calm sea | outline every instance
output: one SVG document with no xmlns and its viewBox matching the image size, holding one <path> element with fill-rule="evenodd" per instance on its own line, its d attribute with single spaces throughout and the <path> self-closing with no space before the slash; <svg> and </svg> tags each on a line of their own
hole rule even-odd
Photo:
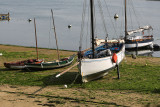
<svg viewBox="0 0 160 107">
<path fill-rule="evenodd" d="M 34 22 L 33 20 L 35 17 L 37 28 L 38 46 L 46 48 L 56 48 L 56 44 L 55 42 L 52 24 L 51 13 L 51 9 L 53 9 L 55 23 L 56 27 L 56 31 L 58 39 L 58 45 L 60 49 L 71 50 L 78 50 L 81 31 L 82 16 L 83 4 L 84 0 L 0 0 L 0 13 L 10 13 L 11 21 L 0 21 L 0 44 L 7 44 L 25 46 L 35 46 L 35 41 Z M 124 36 L 124 11 L 123 0 L 101 0 L 102 4 L 100 6 L 96 0 L 95 1 L 96 7 L 95 11 L 98 17 L 96 17 L 96 34 L 100 38 L 104 39 L 106 33 L 101 33 L 106 30 L 104 30 L 104 23 L 105 23 L 107 30 L 110 39 L 115 38 L 118 36 Z M 160 28 L 160 1 L 133 0 L 128 0 L 128 3 L 133 3 L 134 6 L 128 4 L 128 12 L 131 13 L 128 17 L 131 17 L 129 24 L 129 28 L 133 28 L 140 25 L 150 25 L 154 28 L 153 34 L 155 39 L 155 43 L 160 45 L 160 34 L 159 36 Z M 85 31 L 82 44 L 83 44 L 83 48 L 89 47 L 90 39 L 85 35 L 89 35 L 89 32 L 85 32 L 90 28 L 84 27 L 84 31 Z M 86 8 L 85 20 L 86 24 L 83 26 L 88 26 L 88 2 Z M 105 21 L 102 21 L 101 14 L 101 9 L 98 8 L 102 6 L 103 10 L 103 14 Z M 153 52 L 152 56 L 160 57 L 160 52 Z M 120 17 L 115 21 L 113 17 L 116 12 Z M 73 25 L 69 30 L 68 25 Z M 28 23 L 28 19 L 32 19 L 32 21 Z M 85 0 L 88 1 L 90 0 Z"/>
</svg>

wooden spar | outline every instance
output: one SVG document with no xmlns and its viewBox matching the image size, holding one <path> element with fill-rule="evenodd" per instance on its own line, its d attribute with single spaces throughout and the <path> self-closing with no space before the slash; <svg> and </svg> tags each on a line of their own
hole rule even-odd
<svg viewBox="0 0 160 107">
<path fill-rule="evenodd" d="M 37 41 L 37 35 L 36 30 L 36 26 L 35 17 L 34 20 L 34 24 L 35 30 L 35 34 L 36 46 L 37 58 L 38 61 L 39 57 L 38 59 L 38 54 Z"/>
<path fill-rule="evenodd" d="M 120 79 L 120 74 L 119 69 L 119 65 L 117 63 L 116 68 L 117 66 L 117 71 L 118 79 Z"/>
<path fill-rule="evenodd" d="M 94 14 L 93 10 L 94 4 L 94 0 L 90 0 L 90 5 L 91 19 L 91 29 L 92 39 L 92 43 L 91 41 L 92 45 L 93 58 L 95 58 L 95 54 L 94 53 L 95 49 L 94 44 Z"/>
<path fill-rule="evenodd" d="M 58 61 L 60 58 L 58 46 L 58 43 L 56 34 L 56 30 L 54 21 L 53 12 L 51 8 L 52 17 L 53 23 L 53 25 L 54 29 L 53 27 L 55 36 L 57 51 L 58 57 Z"/>
<path fill-rule="evenodd" d="M 125 41 L 127 38 L 127 11 L 126 0 L 125 1 Z"/>
<path fill-rule="evenodd" d="M 75 63 L 75 64 L 64 71 L 60 73 L 57 75 L 56 74 L 56 78 L 57 78 L 67 72 L 74 67 L 80 63 L 78 62 Z"/>
</svg>

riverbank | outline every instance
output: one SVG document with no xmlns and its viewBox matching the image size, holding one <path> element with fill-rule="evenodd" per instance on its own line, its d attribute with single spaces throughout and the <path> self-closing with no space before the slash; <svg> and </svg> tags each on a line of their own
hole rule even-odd
<svg viewBox="0 0 160 107">
<path fill-rule="evenodd" d="M 80 84 L 80 77 L 73 83 L 78 71 L 77 67 L 75 67 L 65 74 L 59 78 L 55 78 L 55 75 L 63 71 L 68 67 L 58 69 L 41 71 L 35 71 L 31 72 L 18 70 L 10 70 L 3 67 L 3 62 L 16 61 L 31 58 L 36 58 L 36 52 L 35 48 L 22 47 L 16 46 L 12 46 L 0 45 L 0 51 L 3 55 L 0 58 L 0 85 L 1 83 L 0 90 L 0 101 L 1 105 L 10 107 L 17 106 L 35 107 L 38 106 L 130 106 L 134 107 L 141 106 L 160 106 L 160 84 L 159 86 L 160 80 L 160 58 L 146 57 L 137 57 L 136 59 L 132 59 L 129 55 L 124 59 L 120 66 L 120 73 L 121 77 L 119 81 L 117 78 L 116 70 L 112 70 L 109 74 L 102 78 L 92 82 Z M 48 60 L 52 60 L 57 58 L 56 50 L 43 49 L 39 49 L 39 57 Z M 61 57 L 71 55 L 77 52 L 65 51 L 60 51 Z M 68 85 L 67 89 L 64 85 Z"/>
</svg>

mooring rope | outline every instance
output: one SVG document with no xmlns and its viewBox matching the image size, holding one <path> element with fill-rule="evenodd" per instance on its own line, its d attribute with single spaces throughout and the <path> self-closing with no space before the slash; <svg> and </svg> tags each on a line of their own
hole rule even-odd
<svg viewBox="0 0 160 107">
<path fill-rule="evenodd" d="M 86 0 L 84 0 L 83 7 L 82 18 L 81 29 L 80 36 L 80 40 L 79 45 L 80 43 L 79 51 L 81 51 L 82 45 L 82 41 L 84 33 L 84 24 L 86 12 Z"/>
<path fill-rule="evenodd" d="M 107 8 L 107 11 L 110 19 L 113 26 L 113 27 L 115 34 L 117 37 L 118 38 L 117 32 L 114 24 L 111 18 L 111 17 L 108 6 L 106 2 L 106 0 L 104 0 L 106 8 Z"/>
<path fill-rule="evenodd" d="M 102 8 L 102 6 L 100 0 L 98 0 L 99 11 L 100 11 L 101 16 L 103 24 L 104 29 L 106 34 L 107 39 L 108 37 L 108 33 L 105 20 L 104 15 Z"/>
</svg>

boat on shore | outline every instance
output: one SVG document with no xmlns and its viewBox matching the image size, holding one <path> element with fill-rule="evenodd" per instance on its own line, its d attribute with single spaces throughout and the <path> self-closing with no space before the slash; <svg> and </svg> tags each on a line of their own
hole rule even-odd
<svg viewBox="0 0 160 107">
<path fill-rule="evenodd" d="M 4 65 L 6 68 L 13 69 L 25 69 L 26 67 L 25 63 L 40 63 L 44 61 L 42 60 L 33 59 L 30 59 L 26 60 L 14 62 L 12 62 L 6 63 L 5 61 Z"/>
<path fill-rule="evenodd" d="M 89 82 L 89 81 L 97 79 L 106 75 L 109 71 L 110 70 L 116 67 L 118 68 L 118 66 L 121 62 L 125 56 L 125 46 L 123 42 L 108 40 L 108 34 L 106 34 L 107 36 L 104 42 L 103 43 L 103 38 L 97 45 L 95 41 L 96 40 L 95 35 L 95 28 L 94 23 L 95 19 L 94 8 L 94 0 L 90 0 L 90 8 L 91 32 L 91 48 L 83 50 L 81 50 L 81 46 L 80 44 L 78 55 L 78 62 L 79 60 L 78 66 L 79 72 L 82 78 L 82 82 Z"/>
<path fill-rule="evenodd" d="M 31 69 L 37 70 L 41 70 L 52 69 L 64 67 L 69 65 L 73 62 L 75 55 L 74 53 L 73 55 L 72 55 L 68 57 L 63 58 L 59 60 L 55 60 L 46 62 L 44 61 L 40 63 L 25 63 L 26 67 L 26 69 L 33 70 Z"/>
<path fill-rule="evenodd" d="M 35 29 L 35 33 L 36 47 L 37 59 L 30 59 L 21 61 L 13 62 L 8 62 L 10 63 L 5 62 L 4 65 L 6 68 L 13 69 L 25 69 L 26 68 L 26 64 L 32 64 L 30 63 L 35 64 L 42 63 L 43 61 L 44 60 L 40 60 L 38 57 L 38 53 L 37 40 L 36 27 L 35 18 L 34 21 Z"/>
<path fill-rule="evenodd" d="M 73 61 L 75 56 L 75 54 L 72 55 L 68 57 L 62 58 L 60 58 L 58 44 L 56 33 L 56 29 L 54 21 L 53 13 L 52 9 L 51 9 L 53 24 L 53 25 L 55 37 L 56 42 L 57 52 L 58 59 L 56 60 L 46 62 L 38 63 L 25 63 L 27 69 L 30 70 L 31 69 L 38 70 L 53 69 L 62 67 L 70 65 Z"/>
<path fill-rule="evenodd" d="M 109 70 L 113 69 L 114 68 L 118 66 L 116 65 L 119 65 L 125 56 L 125 47 L 123 43 L 119 44 L 120 43 L 107 43 L 103 45 L 96 48 L 96 52 L 97 52 L 96 56 L 93 60 L 92 55 L 92 50 L 87 50 L 89 51 L 84 52 L 84 54 L 80 59 L 78 67 L 81 75 L 82 76 L 82 80 L 83 82 L 87 82 L 92 80 L 97 79 L 106 75 L 107 73 L 108 75 Z"/>
</svg>

